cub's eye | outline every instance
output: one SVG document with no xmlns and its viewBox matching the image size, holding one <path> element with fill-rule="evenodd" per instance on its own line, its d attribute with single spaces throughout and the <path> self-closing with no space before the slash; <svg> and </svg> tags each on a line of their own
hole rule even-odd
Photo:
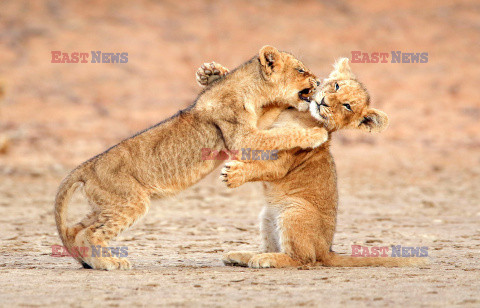
<svg viewBox="0 0 480 308">
<path fill-rule="evenodd" d="M 338 91 L 339 90 L 339 86 L 338 83 L 335 83 L 335 91 Z"/>
<path fill-rule="evenodd" d="M 347 110 L 352 111 L 350 104 L 343 104 L 343 105 Z"/>
<path fill-rule="evenodd" d="M 305 73 L 305 70 L 301 68 L 297 68 L 296 70 L 300 73 L 303 73 L 301 74 Z"/>
</svg>

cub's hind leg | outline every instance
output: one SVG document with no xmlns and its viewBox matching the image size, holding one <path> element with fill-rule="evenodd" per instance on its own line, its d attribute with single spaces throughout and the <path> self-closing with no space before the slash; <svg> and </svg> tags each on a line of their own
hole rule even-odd
<svg viewBox="0 0 480 308">
<path fill-rule="evenodd" d="M 265 206 L 262 211 L 260 215 L 260 226 L 262 245 L 261 252 L 255 251 L 232 251 L 227 253 L 223 256 L 222 260 L 225 265 L 239 266 L 248 267 L 251 259 L 257 255 L 262 254 L 266 252 L 279 252 L 280 250 L 279 240 L 277 231 L 276 218 L 278 214 L 274 209 Z"/>
<path fill-rule="evenodd" d="M 85 268 L 92 268 L 84 262 L 79 254 L 78 246 L 75 246 L 75 240 L 79 232 L 91 225 L 97 220 L 98 213 L 94 212 L 91 212 L 84 218 L 78 223 L 71 227 L 67 227 L 66 234 L 66 245 L 71 253 L 72 257 L 76 259 Z M 71 250 L 75 248 L 77 253 L 75 253 L 75 250 Z M 79 247 L 84 247 L 83 245 Z"/>
<path fill-rule="evenodd" d="M 269 216 L 264 214 L 264 219 L 262 220 L 264 248 L 265 253 L 256 255 L 249 260 L 248 266 L 254 268 L 278 268 L 314 264 L 316 259 L 315 256 L 315 245 L 314 241 L 316 236 L 315 223 L 312 219 L 315 215 L 309 209 L 305 208 L 302 200 L 291 198 L 286 198 L 286 204 L 280 204 L 276 206 L 267 207 L 270 211 Z M 276 230 L 273 232 L 264 232 L 269 228 Z M 267 237 L 273 233 L 273 237 L 269 238 Z M 275 211 L 279 211 L 277 215 Z"/>
<path fill-rule="evenodd" d="M 120 181 L 121 177 L 117 176 L 118 184 L 124 183 L 130 185 L 130 192 L 119 195 L 111 191 L 120 191 L 111 185 L 108 191 L 101 185 L 96 182 L 86 183 L 85 188 L 85 192 L 90 203 L 94 205 L 94 210 L 97 214 L 94 222 L 77 233 L 74 243 L 76 247 L 88 247 L 88 252 L 81 257 L 81 262 L 95 269 L 111 270 L 116 269 L 129 269 L 131 266 L 128 260 L 124 257 L 115 257 L 108 248 L 108 242 L 131 226 L 138 220 L 147 213 L 149 205 L 149 198 L 141 187 L 132 182 Z M 92 245 L 96 248 L 94 251 Z"/>
<path fill-rule="evenodd" d="M 307 201 L 301 198 L 288 197 L 283 199 L 274 207 L 282 209 L 280 214 L 276 218 L 276 229 L 278 233 L 280 249 L 277 253 L 264 253 L 256 255 L 249 260 L 249 267 L 258 268 L 268 268 L 273 267 L 277 268 L 304 265 L 314 265 L 317 259 L 317 255 L 329 247 L 325 239 L 325 229 L 329 229 L 322 222 L 324 219 L 318 211 Z"/>
<path fill-rule="evenodd" d="M 95 212 L 91 212 L 84 218 L 78 223 L 71 227 L 67 227 L 67 237 L 66 239 L 70 246 L 74 243 L 76 237 L 79 232 L 92 224 L 96 221 L 98 215 L 99 214 Z"/>
<path fill-rule="evenodd" d="M 113 239 L 132 225 L 136 221 L 140 218 L 145 215 L 148 209 L 148 201 L 146 200 L 133 203 L 133 202 L 102 209 L 98 216 L 97 220 L 91 225 L 80 231 L 77 235 L 75 241 L 76 246 L 81 247 L 88 247 L 88 253 L 82 257 L 82 261 L 91 267 L 95 269 L 111 270 L 118 269 L 131 269 L 130 262 L 124 257 L 114 256 L 108 248 L 108 242 Z"/>
<path fill-rule="evenodd" d="M 262 253 L 253 256 L 248 262 L 248 266 L 254 268 L 282 267 L 297 266 L 301 264 L 282 251 L 278 220 L 280 212 L 276 208 L 269 206 L 264 207 L 260 216 L 260 233 L 262 237 Z"/>
</svg>

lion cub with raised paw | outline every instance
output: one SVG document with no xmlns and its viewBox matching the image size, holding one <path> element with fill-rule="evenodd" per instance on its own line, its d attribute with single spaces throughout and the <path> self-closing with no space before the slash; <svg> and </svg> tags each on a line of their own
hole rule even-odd
<svg viewBox="0 0 480 308">
<path fill-rule="evenodd" d="M 249 266 L 254 268 L 281 267 L 308 265 L 341 266 L 406 266 L 423 264 L 425 260 L 420 258 L 361 257 L 341 256 L 331 250 L 336 223 L 338 196 L 335 165 L 329 149 L 331 143 L 327 141 L 316 149 L 304 150 L 300 148 L 279 152 L 277 160 L 235 161 L 226 164 L 221 176 L 229 187 L 237 187 L 247 182 L 264 180 L 265 192 L 268 204 L 262 211 L 261 220 L 262 252 L 244 251 L 235 251 L 227 253 L 222 260 L 227 265 Z M 325 127 L 330 134 L 340 129 L 352 128 L 380 132 L 388 126 L 388 119 L 385 113 L 370 107 L 370 97 L 365 87 L 356 79 L 349 66 L 348 59 L 344 58 L 337 62 L 334 69 L 316 93 L 310 104 L 310 113 L 288 110 L 279 113 L 265 114 L 259 121 L 259 126 L 311 128 L 321 126 Z M 220 74 L 210 78 L 220 78 Z"/>
<path fill-rule="evenodd" d="M 71 172 L 61 184 L 55 200 L 55 218 L 59 234 L 65 247 L 84 267 L 106 270 L 131 268 L 128 259 L 110 256 L 95 256 L 91 254 L 91 247 L 108 247 L 108 242 L 147 213 L 152 196 L 166 196 L 174 194 L 196 183 L 217 167 L 217 161 L 202 159 L 202 149 L 208 148 L 215 151 L 262 147 L 283 150 L 297 147 L 312 148 L 322 143 L 327 137 L 324 129 L 314 128 L 286 127 L 268 130 L 257 129 L 258 118 L 263 114 L 266 107 L 270 109 L 290 107 L 307 110 L 309 98 L 317 86 L 316 77 L 294 56 L 266 45 L 250 60 L 221 80 L 213 83 L 203 91 L 192 105 L 166 120 L 121 142 L 115 146 L 83 163 Z M 86 197 L 93 209 L 82 221 L 71 227 L 66 226 L 66 205 L 79 184 L 83 184 Z M 88 247 L 86 254 L 74 254 L 77 247 Z"/>
</svg>

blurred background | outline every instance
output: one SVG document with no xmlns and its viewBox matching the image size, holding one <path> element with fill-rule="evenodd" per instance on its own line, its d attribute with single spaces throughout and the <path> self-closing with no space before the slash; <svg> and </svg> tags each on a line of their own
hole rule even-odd
<svg viewBox="0 0 480 308">
<path fill-rule="evenodd" d="M 160 121 L 192 103 L 200 90 L 195 81 L 195 71 L 203 62 L 216 61 L 232 69 L 255 55 L 262 46 L 268 44 L 293 53 L 321 78 L 326 77 L 338 57 L 352 57 L 351 52 L 428 52 L 428 63 L 359 63 L 351 65 L 354 72 L 370 91 L 373 106 L 386 112 L 390 119 L 390 127 L 382 135 L 343 131 L 335 134 L 332 151 L 337 163 L 341 202 L 337 250 L 348 253 L 351 242 L 364 243 L 368 236 L 385 239 L 382 245 L 412 241 L 414 245 L 426 245 L 437 251 L 442 269 L 449 268 L 452 255 L 458 256 L 457 264 L 470 264 L 479 255 L 470 253 L 472 247 L 478 251 L 480 208 L 480 105 L 479 94 L 480 72 L 480 3 L 476 1 L 332 1 L 38 1 L 4 0 L 0 2 L 0 76 L 4 89 L 4 97 L 0 104 L 0 210 L 4 240 L 0 260 L 19 277 L 39 258 L 47 268 L 76 268 L 73 260 L 49 258 L 48 245 L 58 244 L 53 219 L 53 200 L 58 183 L 75 166 L 134 133 Z M 178 248 L 174 239 L 192 243 L 179 250 L 200 260 L 218 265 L 221 252 L 238 248 L 253 249 L 256 244 L 256 217 L 264 201 L 259 184 L 249 184 L 236 190 L 227 190 L 217 179 L 218 171 L 210 177 L 172 201 L 157 201 L 158 208 L 136 228 L 133 245 L 152 242 L 146 246 L 132 246 L 140 268 L 160 266 L 149 261 L 153 252 L 167 256 L 166 264 L 178 265 Z M 128 64 L 51 64 L 51 53 L 54 49 L 64 52 L 128 52 Z M 445 302 L 458 303 L 458 290 L 443 292 Z M 464 300 L 475 298 L 471 285 L 465 277 Z M 439 284 L 452 285 L 449 277 L 439 278 Z M 199 236 L 210 236 L 205 245 L 199 244 Z M 205 254 L 213 247 L 221 247 L 213 254 Z M 239 243 L 226 242 L 241 238 Z"/>
<path fill-rule="evenodd" d="M 477 85 L 479 81 L 479 4 L 474 1 L 425 1 L 420 5 L 414 1 L 359 1 L 157 1 L 64 1 L 1 1 L 0 73 L 5 85 L 6 96 L 1 106 L 0 129 L 12 138 L 11 157 L 2 157 L 7 163 L 32 164 L 58 163 L 75 165 L 115 142 L 159 121 L 192 103 L 199 90 L 194 77 L 197 67 L 204 62 L 214 60 L 232 69 L 256 54 L 263 45 L 270 44 L 295 54 L 320 77 L 326 77 L 336 58 L 351 57 L 351 51 L 374 52 L 428 52 L 428 64 L 401 63 L 353 64 L 352 69 L 371 92 L 373 105 L 387 112 L 391 120 L 390 129 L 380 136 L 342 133 L 336 138 L 345 143 L 390 143 L 409 153 L 417 148 L 449 155 L 479 147 L 479 126 L 480 108 Z M 54 49 L 64 52 L 128 52 L 128 64 L 51 64 L 51 53 Z"/>
</svg>

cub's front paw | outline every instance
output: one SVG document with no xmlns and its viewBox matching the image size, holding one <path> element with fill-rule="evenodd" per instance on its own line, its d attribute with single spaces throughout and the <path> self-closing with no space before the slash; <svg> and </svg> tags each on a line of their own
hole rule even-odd
<svg viewBox="0 0 480 308">
<path fill-rule="evenodd" d="M 226 75 L 229 71 L 228 69 L 217 63 L 213 62 L 209 63 L 205 63 L 197 70 L 196 75 L 196 79 L 199 85 L 202 86 L 206 86 L 212 83 L 216 80 L 221 78 L 221 77 Z"/>
<path fill-rule="evenodd" d="M 248 265 L 249 260 L 259 252 L 247 251 L 232 251 L 227 253 L 222 257 L 222 259 L 223 263 L 228 266 L 240 266 L 247 267 Z"/>
<path fill-rule="evenodd" d="M 258 254 L 254 256 L 249 260 L 248 265 L 249 267 L 254 268 L 272 268 L 277 267 L 277 264 L 276 259 L 271 256 L 271 254 L 265 253 L 261 254 Z"/>
<path fill-rule="evenodd" d="M 304 148 L 316 148 L 321 145 L 328 140 L 329 135 L 326 129 L 318 127 L 317 127 L 312 128 L 307 130 L 307 134 L 308 134 L 306 142 L 300 147 Z"/>
<path fill-rule="evenodd" d="M 228 163 L 222 169 L 220 179 L 224 182 L 226 183 L 227 187 L 232 188 L 238 187 L 245 183 L 245 176 L 243 170 L 243 168 L 244 162 L 233 161 Z"/>
<path fill-rule="evenodd" d="M 131 264 L 126 258 L 108 257 L 99 257 L 95 258 L 90 258 L 88 265 L 86 262 L 82 261 L 82 266 L 85 268 L 91 268 L 99 270 L 128 270 L 132 268 Z"/>
</svg>

